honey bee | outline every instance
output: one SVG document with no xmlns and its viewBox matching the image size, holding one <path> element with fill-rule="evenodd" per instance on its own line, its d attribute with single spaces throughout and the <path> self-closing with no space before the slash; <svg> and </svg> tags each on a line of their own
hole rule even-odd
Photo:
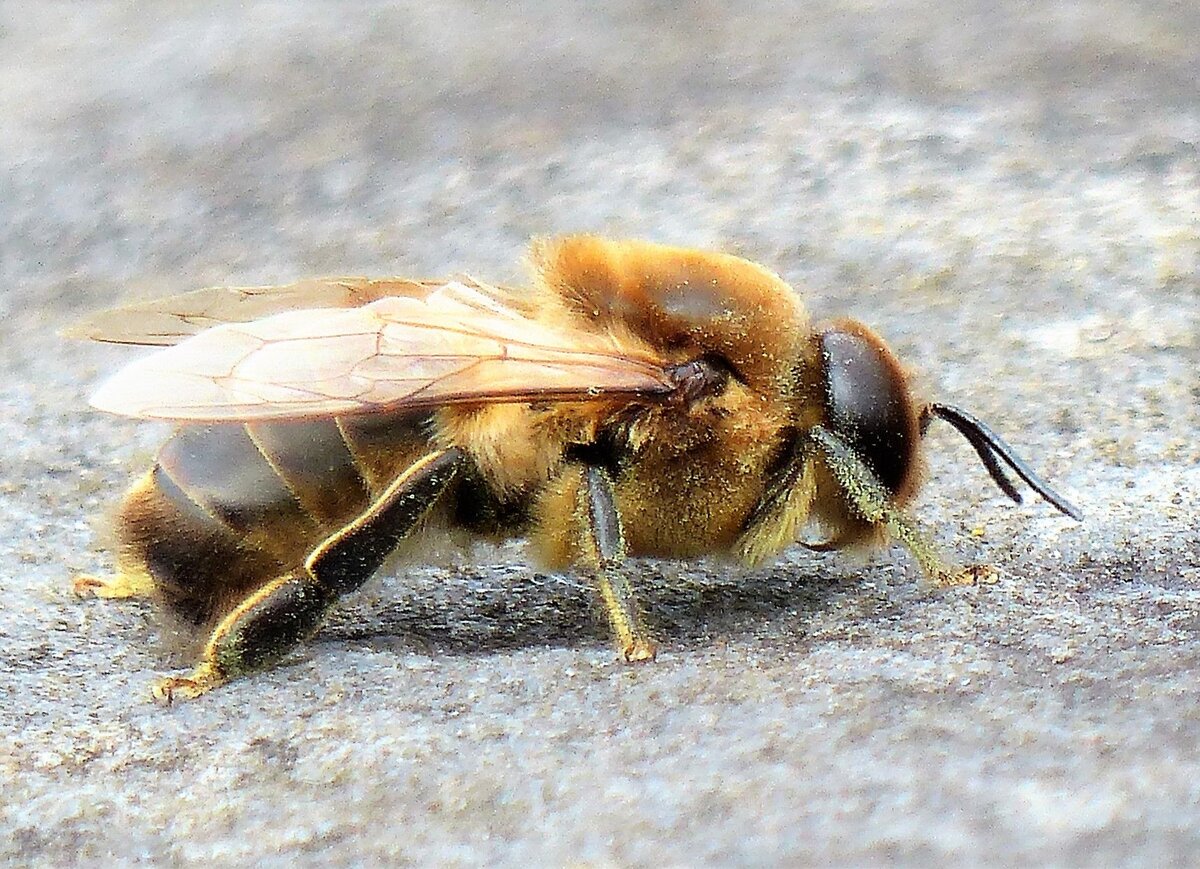
<svg viewBox="0 0 1200 869">
<path fill-rule="evenodd" d="M 525 537 L 537 562 L 550 570 L 580 569 L 592 577 L 623 660 L 655 658 L 624 561 L 631 557 L 682 559 L 713 554 L 753 566 L 798 542 L 821 551 L 902 543 L 935 585 L 971 581 L 984 567 L 959 568 L 942 559 L 905 509 L 923 481 L 922 438 L 931 419 L 944 419 L 968 440 L 996 484 L 1015 502 L 1022 501 L 1005 465 L 1063 514 L 1079 520 L 1079 511 L 1049 487 L 988 427 L 958 407 L 914 400 L 907 375 L 879 336 L 852 319 L 812 325 L 796 292 L 772 272 L 735 256 L 633 241 L 572 236 L 532 243 L 532 285 L 522 292 L 473 280 L 327 279 L 279 287 L 210 289 L 101 314 L 74 332 L 99 341 L 165 346 L 127 366 L 96 391 L 91 403 L 102 411 L 181 425 L 125 496 L 116 520 L 118 570 L 112 578 L 77 577 L 78 592 L 111 598 L 149 596 L 208 639 L 192 672 L 159 680 L 153 691 L 162 700 L 195 697 L 236 677 L 269 667 L 313 632 L 340 597 L 358 588 L 394 553 L 428 532 L 462 532 L 491 540 Z"/>
</svg>

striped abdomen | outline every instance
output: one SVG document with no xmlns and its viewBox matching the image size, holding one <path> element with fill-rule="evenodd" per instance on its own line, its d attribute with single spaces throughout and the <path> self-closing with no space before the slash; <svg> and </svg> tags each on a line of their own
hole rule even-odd
<svg viewBox="0 0 1200 869">
<path fill-rule="evenodd" d="M 199 626 L 218 618 L 255 588 L 284 573 L 300 568 L 315 545 L 364 511 L 374 497 L 415 460 L 428 451 L 425 417 L 408 416 L 243 425 L 230 424 L 181 428 L 163 447 L 154 468 L 133 487 L 123 503 L 118 522 L 123 571 L 148 574 L 168 608 L 185 621 Z"/>
</svg>

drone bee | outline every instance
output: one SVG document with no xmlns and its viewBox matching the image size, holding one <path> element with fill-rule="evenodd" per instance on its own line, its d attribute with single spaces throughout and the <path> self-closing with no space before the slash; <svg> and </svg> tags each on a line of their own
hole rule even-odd
<svg viewBox="0 0 1200 869">
<path fill-rule="evenodd" d="M 937 585 L 971 581 L 980 568 L 959 569 L 942 560 L 905 509 L 923 480 L 922 439 L 931 419 L 943 419 L 965 436 L 996 483 L 1014 502 L 1022 499 L 1005 465 L 1064 515 L 1080 516 L 983 423 L 949 404 L 917 402 L 899 363 L 874 331 L 850 319 L 812 326 L 795 291 L 770 271 L 732 255 L 574 235 L 532 244 L 535 279 L 523 292 L 469 280 L 437 281 L 330 279 L 278 287 L 204 290 L 98 315 L 75 334 L 108 342 L 167 346 L 125 367 L 93 396 L 93 406 L 112 413 L 179 423 L 151 469 L 127 492 L 117 517 L 118 571 L 112 578 L 78 577 L 76 590 L 104 597 L 149 596 L 209 638 L 192 673 L 156 683 L 159 699 L 193 698 L 234 678 L 272 665 L 310 634 L 340 597 L 360 587 L 391 554 L 427 532 L 458 531 L 492 540 L 524 537 L 541 566 L 590 573 L 625 661 L 644 661 L 656 656 L 623 564 L 627 557 L 682 558 L 713 554 L 756 565 L 816 529 L 815 549 L 839 549 L 901 542 Z"/>
</svg>

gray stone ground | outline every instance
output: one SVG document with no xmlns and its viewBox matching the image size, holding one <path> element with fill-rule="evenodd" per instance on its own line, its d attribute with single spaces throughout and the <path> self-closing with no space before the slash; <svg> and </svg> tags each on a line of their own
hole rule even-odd
<svg viewBox="0 0 1200 869">
<path fill-rule="evenodd" d="M 0 3 L 0 308 L 2 333 L 0 539 L 0 853 L 8 863 L 302 864 L 731 865 L 815 863 L 1184 864 L 1200 860 L 1200 543 L 1200 339 L 1200 16 L 1191 3 L 845 2 L 777 4 L 608 4 Z M 111 566 L 99 526 L 128 478 L 148 462 L 166 429 L 109 419 L 86 409 L 85 394 L 130 353 L 61 342 L 54 328 L 91 309 L 214 283 L 277 282 L 322 273 L 472 274 L 513 280 L 528 236 L 581 230 L 725 248 L 767 263 L 805 290 L 816 315 L 856 314 L 883 331 L 934 392 L 978 410 L 1088 511 L 1082 527 L 1035 503 L 1012 507 L 989 484 L 966 444 L 943 428 L 930 435 L 932 474 L 917 511 L 948 547 L 1000 566 L 999 584 L 931 594 L 898 550 L 866 562 L 796 553 L 770 568 L 741 575 L 719 565 L 644 565 L 645 597 L 664 649 L 656 666 L 617 666 L 579 581 L 534 575 L 507 549 L 474 565 L 417 570 L 375 582 L 286 667 L 167 711 L 147 701 L 152 678 L 177 666 L 146 608 L 73 600 L 68 576 Z"/>
</svg>

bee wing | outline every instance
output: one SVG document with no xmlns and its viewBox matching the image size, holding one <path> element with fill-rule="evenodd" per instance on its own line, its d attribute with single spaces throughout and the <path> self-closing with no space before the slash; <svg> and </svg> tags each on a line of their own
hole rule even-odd
<svg viewBox="0 0 1200 869">
<path fill-rule="evenodd" d="M 580 330 L 551 328 L 504 304 L 502 290 L 451 281 L 422 296 L 390 296 L 350 309 L 322 308 L 281 313 L 254 322 L 216 326 L 129 365 L 100 388 L 91 401 L 99 409 L 127 416 L 184 421 L 244 421 L 361 414 L 404 408 L 463 403 L 593 399 L 600 396 L 663 396 L 676 388 L 657 359 L 636 357 L 621 351 L 605 338 Z"/>
<path fill-rule="evenodd" d="M 63 331 L 65 337 L 128 345 L 166 346 L 176 344 L 191 336 L 221 324 L 250 322 L 286 311 L 314 308 L 354 308 L 391 296 L 423 296 L 446 282 L 402 279 L 372 279 L 360 277 L 338 277 L 303 281 L 286 285 L 250 287 L 212 287 L 99 312 Z"/>
</svg>

